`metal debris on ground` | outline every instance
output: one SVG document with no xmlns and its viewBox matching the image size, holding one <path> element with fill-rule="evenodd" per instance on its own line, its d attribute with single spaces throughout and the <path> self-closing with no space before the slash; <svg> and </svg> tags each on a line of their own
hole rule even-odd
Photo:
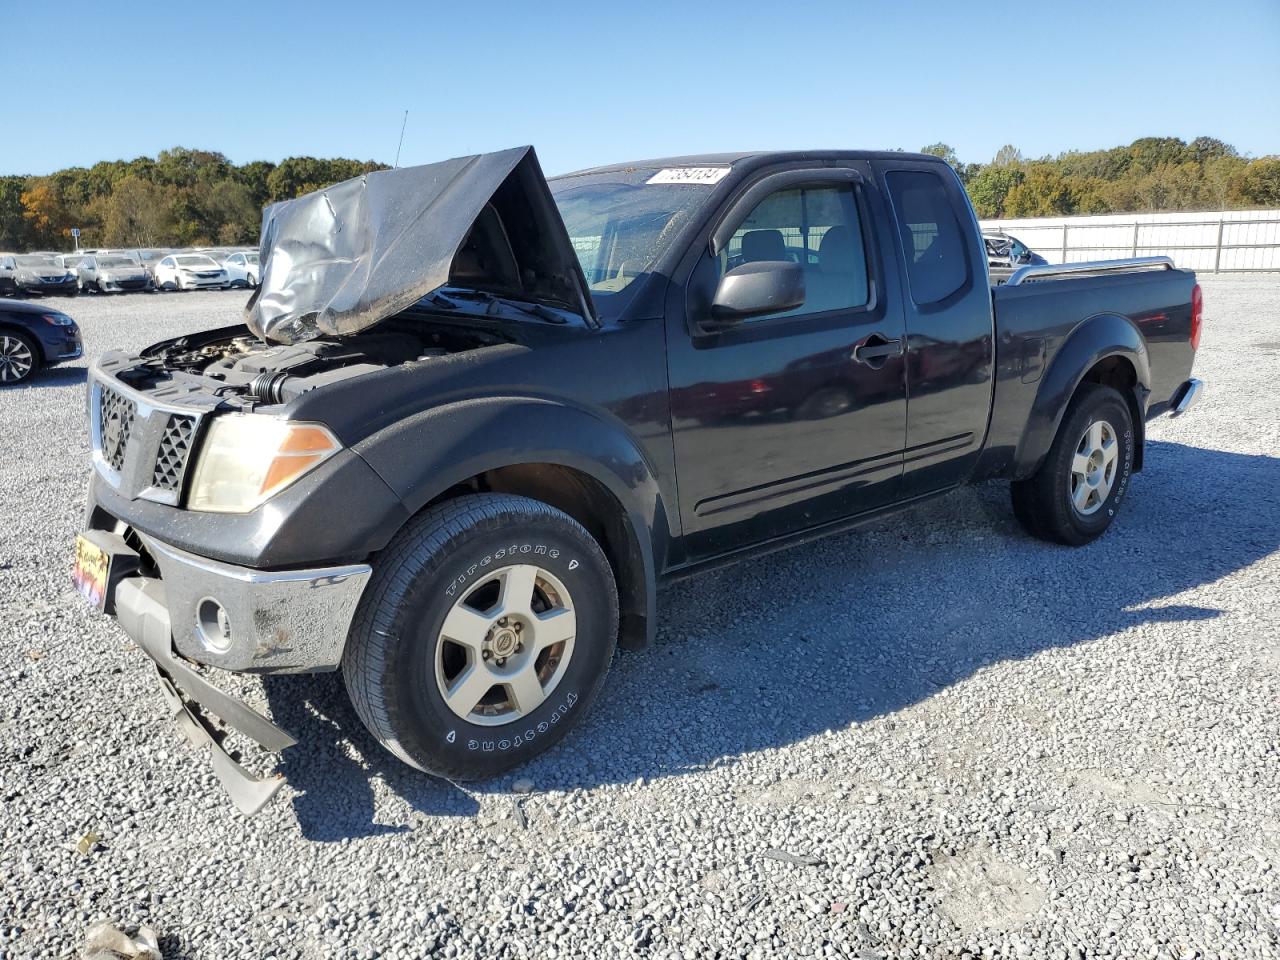
<svg viewBox="0 0 1280 960">
<path fill-rule="evenodd" d="M 523 801 L 519 798 L 513 798 L 513 816 L 521 829 L 528 829 L 528 819 L 526 814 L 523 809 Z"/>
<path fill-rule="evenodd" d="M 762 857 L 801 866 L 817 866 L 822 863 L 822 859 L 812 856 L 795 854 L 779 849 L 771 848 L 761 853 Z"/>
<path fill-rule="evenodd" d="M 85 932 L 85 941 L 80 953 L 81 960 L 163 960 L 155 932 L 150 927 L 141 926 L 136 935 L 131 937 L 108 921 L 100 921 L 88 927 Z"/>
</svg>

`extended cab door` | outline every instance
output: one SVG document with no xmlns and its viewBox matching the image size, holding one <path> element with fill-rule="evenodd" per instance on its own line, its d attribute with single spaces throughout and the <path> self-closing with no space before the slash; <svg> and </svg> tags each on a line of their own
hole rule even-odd
<svg viewBox="0 0 1280 960">
<path fill-rule="evenodd" d="M 987 277 L 985 246 L 959 180 L 945 164 L 922 161 L 874 160 L 873 165 L 892 208 L 906 322 L 907 410 L 903 497 L 921 495 L 959 483 L 969 476 L 982 449 L 991 410 L 994 347 L 992 302 Z"/>
<path fill-rule="evenodd" d="M 885 505 L 896 498 L 905 436 L 904 319 L 898 298 L 888 292 L 873 220 L 887 216 L 863 183 L 871 170 L 865 164 L 846 169 L 823 167 L 787 170 L 746 182 L 716 218 L 705 241 L 692 252 L 687 285 L 674 294 L 667 313 L 670 400 L 681 517 L 688 560 L 702 559 Z M 709 309 L 723 274 L 746 263 L 781 260 L 798 263 L 804 273 L 804 305 L 717 329 Z"/>
</svg>

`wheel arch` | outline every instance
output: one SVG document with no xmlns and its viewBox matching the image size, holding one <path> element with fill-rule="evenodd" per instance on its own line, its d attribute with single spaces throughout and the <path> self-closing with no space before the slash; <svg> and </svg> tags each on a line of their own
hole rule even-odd
<svg viewBox="0 0 1280 960">
<path fill-rule="evenodd" d="M 1015 455 L 1014 479 L 1022 479 L 1034 473 L 1047 454 L 1069 405 L 1082 383 L 1089 382 L 1110 386 L 1118 390 L 1129 406 L 1135 432 L 1134 471 L 1141 469 L 1145 442 L 1145 410 L 1151 387 L 1150 363 L 1144 336 L 1128 318 L 1115 314 L 1098 314 L 1078 324 L 1057 351 L 1042 380 Z"/>
<path fill-rule="evenodd" d="M 354 447 L 400 498 L 409 516 L 456 496 L 476 492 L 497 492 L 527 496 L 561 510 L 583 525 L 600 544 L 613 569 L 619 594 L 620 645 L 632 649 L 648 645 L 655 631 L 657 573 L 672 536 L 655 472 L 637 443 L 624 428 L 588 411 L 534 398 L 487 398 L 440 406 L 400 422 Z"/>
</svg>

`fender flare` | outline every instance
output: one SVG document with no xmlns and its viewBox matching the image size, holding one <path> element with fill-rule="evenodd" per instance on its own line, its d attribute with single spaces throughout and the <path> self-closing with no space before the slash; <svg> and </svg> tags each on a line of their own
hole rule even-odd
<svg viewBox="0 0 1280 960">
<path fill-rule="evenodd" d="M 597 413 L 560 401 L 524 396 L 486 396 L 444 404 L 409 416 L 359 442 L 352 447 L 386 482 L 412 516 L 459 484 L 488 471 L 525 464 L 548 464 L 572 469 L 598 482 L 622 507 L 621 523 L 627 544 L 626 568 L 642 582 L 618 584 L 624 646 L 640 646 L 652 641 L 656 626 L 657 557 L 665 557 L 671 534 L 667 513 L 654 468 L 626 427 Z"/>
<path fill-rule="evenodd" d="M 1146 401 L 1151 389 L 1150 361 L 1144 336 L 1129 319 L 1121 315 L 1102 313 L 1088 318 L 1072 329 L 1055 355 L 1042 379 L 1015 454 L 1014 479 L 1023 479 L 1034 473 L 1047 454 L 1073 396 L 1090 371 L 1099 363 L 1113 357 L 1121 357 L 1129 362 L 1135 372 L 1135 387 L 1130 400 L 1139 451 L 1135 456 L 1139 460 L 1144 430 Z"/>
</svg>

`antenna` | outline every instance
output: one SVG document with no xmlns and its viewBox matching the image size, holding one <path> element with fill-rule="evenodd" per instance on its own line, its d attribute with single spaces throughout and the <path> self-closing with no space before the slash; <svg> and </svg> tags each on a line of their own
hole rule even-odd
<svg viewBox="0 0 1280 960">
<path fill-rule="evenodd" d="M 398 169 L 400 156 L 405 130 L 407 123 L 408 112 L 407 108 L 404 112 L 404 117 L 402 123 L 402 127 L 396 153 L 394 168 Z"/>
</svg>

